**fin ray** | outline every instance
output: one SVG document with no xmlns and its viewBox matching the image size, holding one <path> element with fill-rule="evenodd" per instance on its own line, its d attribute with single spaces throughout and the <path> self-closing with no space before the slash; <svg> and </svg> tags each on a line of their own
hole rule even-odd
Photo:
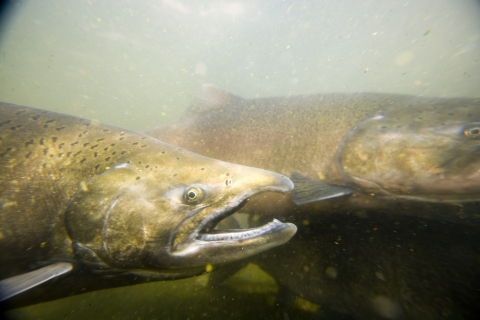
<svg viewBox="0 0 480 320">
<path fill-rule="evenodd" d="M 36 270 L 20 275 L 5 279 L 0 282 L 0 301 L 3 301 L 21 293 L 39 285 L 49 280 L 71 271 L 73 268 L 73 264 L 66 262 L 58 262 Z"/>
<path fill-rule="evenodd" d="M 321 201 L 333 198 L 349 195 L 353 192 L 351 189 L 345 186 L 337 185 L 326 184 L 320 181 L 316 181 L 304 176 L 297 172 L 292 172 L 291 179 L 295 186 L 292 192 L 292 199 L 296 205 L 301 205 L 313 202 Z"/>
</svg>

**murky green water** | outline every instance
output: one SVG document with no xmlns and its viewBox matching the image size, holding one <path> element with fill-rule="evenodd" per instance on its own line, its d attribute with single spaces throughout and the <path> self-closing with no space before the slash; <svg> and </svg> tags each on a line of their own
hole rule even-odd
<svg viewBox="0 0 480 320">
<path fill-rule="evenodd" d="M 383 92 L 444 97 L 480 97 L 480 5 L 478 1 L 367 1 L 188 1 L 182 0 L 146 1 L 39 1 L 16 1 L 4 16 L 0 38 L 0 100 L 63 112 L 137 130 L 177 121 L 204 83 L 211 83 L 246 98 L 329 92 Z M 219 284 L 244 265 L 218 271 L 216 280 L 208 281 L 214 274 L 183 280 L 153 283 L 94 292 L 9 311 L 6 316 L 12 319 L 204 319 L 215 318 L 248 319 L 365 318 L 363 295 L 371 298 L 369 307 L 379 319 L 401 319 L 409 308 L 416 308 L 416 316 L 426 318 L 469 318 L 480 309 L 479 295 L 480 263 L 478 229 L 472 226 L 394 217 L 389 220 L 366 216 L 330 217 L 312 227 L 300 226 L 299 234 L 291 243 L 248 261 L 249 265 L 235 278 Z M 338 224 L 350 225 L 348 234 L 340 234 L 349 244 L 338 249 Z M 381 241 L 369 240 L 379 230 Z M 388 289 L 380 289 L 377 282 L 389 284 Z M 400 273 L 389 270 L 397 265 L 402 266 Z M 307 270 L 318 270 L 315 276 L 307 276 Z M 354 264 L 363 258 L 372 263 Z M 273 259 L 270 264 L 258 259 Z"/>
</svg>

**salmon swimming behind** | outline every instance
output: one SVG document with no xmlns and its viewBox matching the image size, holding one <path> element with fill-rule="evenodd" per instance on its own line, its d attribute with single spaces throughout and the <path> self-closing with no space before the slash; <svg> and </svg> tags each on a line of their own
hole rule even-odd
<svg viewBox="0 0 480 320">
<path fill-rule="evenodd" d="M 246 230 L 214 230 L 217 223 L 235 212 L 252 196 L 267 191 L 285 193 L 293 188 L 292 182 L 286 177 L 269 171 L 232 164 L 198 155 L 135 132 L 76 117 L 38 109 L 0 102 L 0 272 L 0 300 L 22 305 L 92 290 L 153 280 L 182 278 L 204 273 L 219 265 L 250 256 L 286 242 L 295 234 L 297 228 L 292 224 L 285 224 L 275 220 L 263 226 Z M 51 283 L 39 284 L 65 273 L 69 274 Z M 5 299 L 36 286 L 36 288 L 11 299 Z"/>
<path fill-rule="evenodd" d="M 255 99 L 243 99 L 210 85 L 204 85 L 202 93 L 194 100 L 183 121 L 144 131 L 149 135 L 198 153 L 231 162 L 259 167 L 291 176 L 296 186 L 291 196 L 297 204 L 315 203 L 306 207 L 309 212 L 315 208 L 346 211 L 377 208 L 400 210 L 398 204 L 430 206 L 440 203 L 452 203 L 455 212 L 473 206 L 472 212 L 478 211 L 477 203 L 480 198 L 480 99 L 466 98 L 430 98 L 396 94 L 361 93 L 355 94 L 326 94 Z M 250 202 L 244 211 L 252 212 L 294 212 L 302 207 L 295 207 L 287 194 L 283 199 L 268 198 Z M 342 197 L 332 201 L 320 201 L 336 197 Z"/>
</svg>

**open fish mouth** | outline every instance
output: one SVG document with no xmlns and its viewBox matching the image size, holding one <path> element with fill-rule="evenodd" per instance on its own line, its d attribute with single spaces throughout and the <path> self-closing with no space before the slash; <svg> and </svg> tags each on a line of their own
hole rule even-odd
<svg viewBox="0 0 480 320">
<path fill-rule="evenodd" d="M 234 217 L 230 220 L 223 221 L 240 210 L 249 199 L 265 192 L 286 193 L 291 191 L 294 186 L 292 181 L 286 177 L 265 171 L 259 171 L 267 179 L 255 181 L 249 185 L 244 182 L 240 187 L 247 190 L 234 191 L 234 196 L 228 196 L 195 208 L 179 225 L 169 240 L 170 254 L 177 262 L 186 259 L 199 267 L 206 263 L 213 264 L 224 263 L 247 257 L 285 243 L 296 233 L 297 229 L 295 225 L 290 223 L 283 223 L 278 220 L 274 220 L 261 226 L 257 226 L 250 228 L 242 228 Z M 221 228 L 217 228 L 220 223 L 224 224 Z M 245 166 L 246 170 L 252 170 Z M 228 222 L 233 223 L 228 226 Z"/>
<path fill-rule="evenodd" d="M 294 225 L 287 223 L 283 223 L 275 218 L 273 221 L 261 226 L 252 228 L 224 229 L 216 229 L 218 224 L 228 218 L 234 218 L 233 215 L 240 210 L 245 205 L 248 200 L 244 200 L 240 204 L 229 210 L 222 210 L 223 212 L 214 213 L 207 217 L 201 224 L 200 228 L 195 231 L 196 234 L 193 238 L 200 241 L 242 241 L 264 236 L 281 230 L 282 229 L 287 228 Z"/>
</svg>

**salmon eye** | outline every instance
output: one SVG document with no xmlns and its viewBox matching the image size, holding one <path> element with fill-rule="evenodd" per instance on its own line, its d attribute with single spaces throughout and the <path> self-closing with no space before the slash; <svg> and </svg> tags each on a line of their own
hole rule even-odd
<svg viewBox="0 0 480 320">
<path fill-rule="evenodd" d="M 464 131 L 464 135 L 469 138 L 475 138 L 480 137 L 480 126 L 476 126 L 474 127 L 466 128 Z"/>
<path fill-rule="evenodd" d="M 197 187 L 189 187 L 185 189 L 184 196 L 184 200 L 189 204 L 196 204 L 203 200 L 204 192 L 201 188 Z"/>
<path fill-rule="evenodd" d="M 233 183 L 232 178 L 231 180 L 230 178 L 226 180 L 225 183 L 227 187 L 232 185 Z"/>
</svg>

